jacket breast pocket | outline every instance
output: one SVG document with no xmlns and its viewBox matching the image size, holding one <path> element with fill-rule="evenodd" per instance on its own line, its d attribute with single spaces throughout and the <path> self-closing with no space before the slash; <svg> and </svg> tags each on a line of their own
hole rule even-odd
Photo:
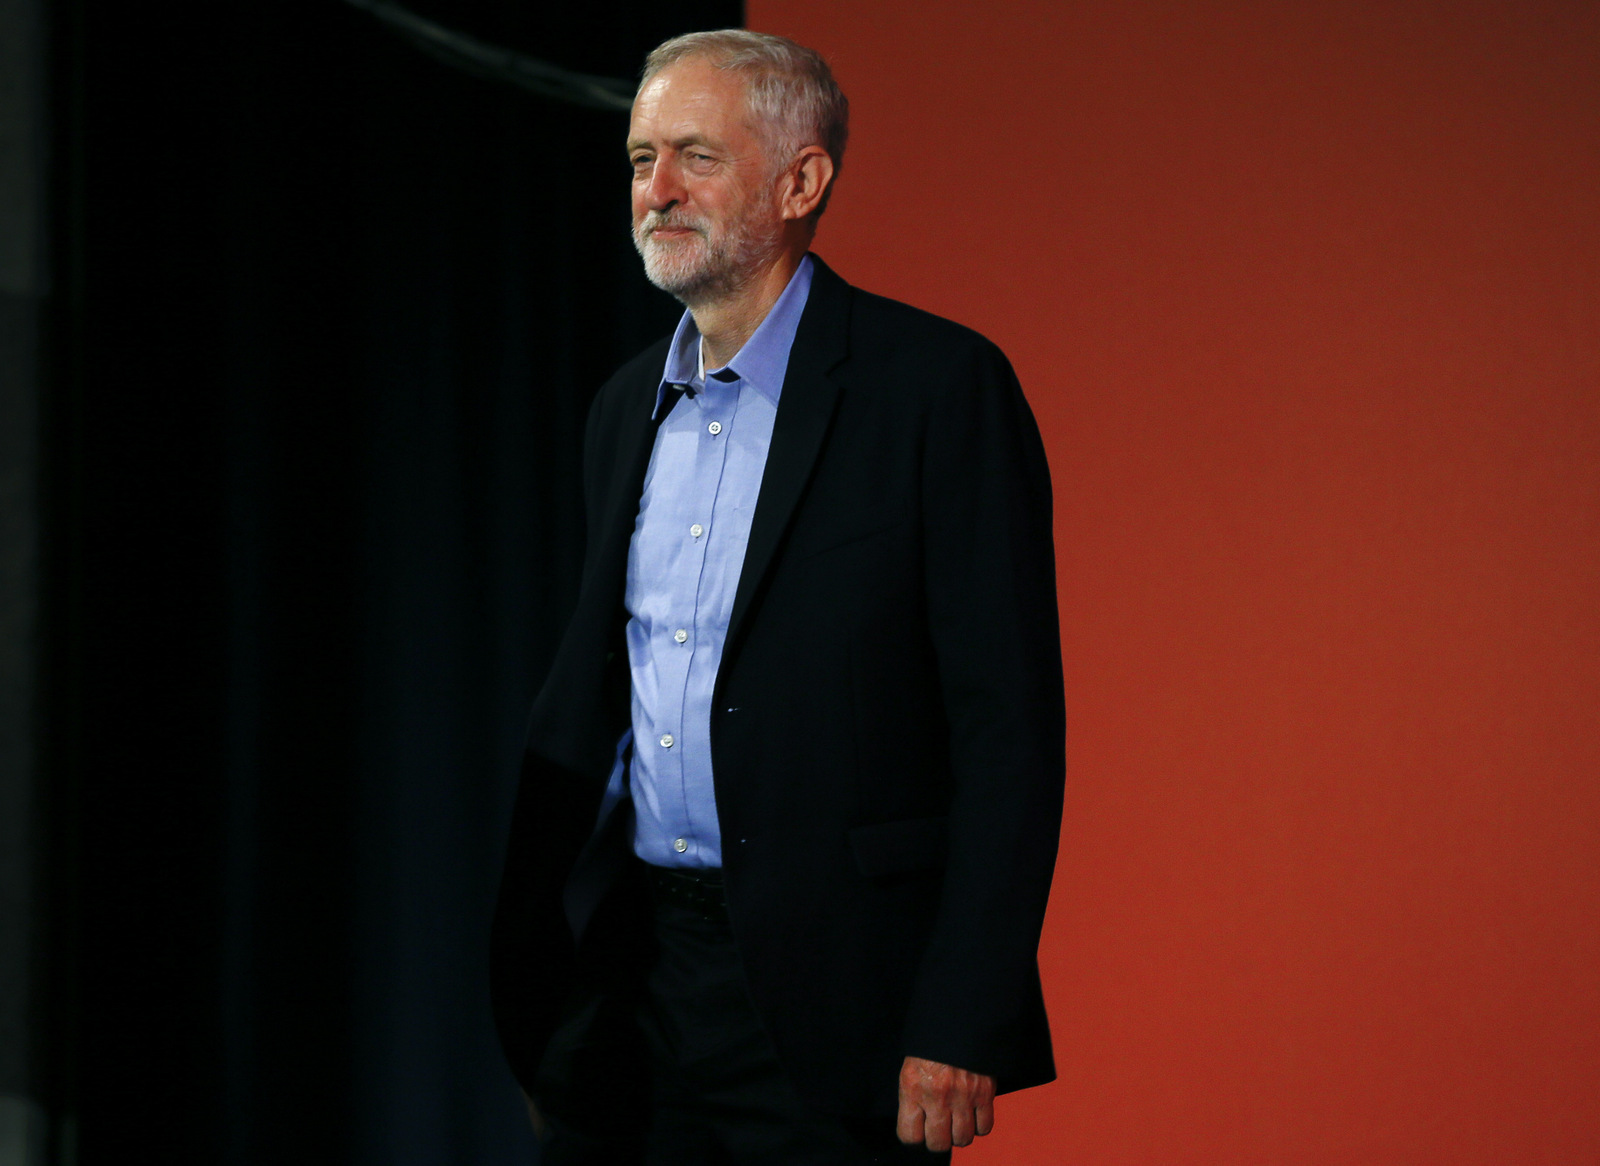
<svg viewBox="0 0 1600 1166">
<path fill-rule="evenodd" d="M 857 867 L 863 875 L 873 878 L 940 869 L 946 864 L 948 843 L 948 820 L 946 815 L 898 820 L 854 828 L 849 831 L 849 842 Z"/>
<path fill-rule="evenodd" d="M 810 531 L 793 542 L 789 553 L 793 562 L 801 562 L 834 551 L 860 544 L 883 535 L 903 525 L 906 519 L 902 517 L 886 518 L 878 517 L 847 525 Z"/>
</svg>

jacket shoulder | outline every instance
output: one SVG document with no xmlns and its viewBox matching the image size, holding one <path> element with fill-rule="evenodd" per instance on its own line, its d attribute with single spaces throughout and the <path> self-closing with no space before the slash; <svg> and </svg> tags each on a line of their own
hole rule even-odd
<svg viewBox="0 0 1600 1166">
<path fill-rule="evenodd" d="M 1016 390 L 1016 376 L 1008 359 L 996 344 L 974 329 L 925 310 L 868 292 L 853 288 L 847 364 L 851 376 L 869 379 L 880 392 L 888 391 L 899 397 L 909 394 L 925 406 L 937 407 L 938 402 L 955 403 L 963 409 L 996 391 L 1005 396 Z"/>
<path fill-rule="evenodd" d="M 819 307 L 824 336 L 830 327 L 848 335 L 848 357 L 853 360 L 884 358 L 933 365 L 956 363 L 965 365 L 972 359 L 1004 362 L 1004 356 L 996 345 L 974 329 L 903 302 L 867 291 L 842 278 L 817 256 L 812 255 L 817 269 L 811 293 Z"/>
<path fill-rule="evenodd" d="M 998 347 L 986 337 L 970 327 L 900 301 L 855 288 L 853 292 L 852 315 L 853 331 L 869 344 L 874 340 L 897 346 L 927 347 L 943 358 L 953 353 L 999 353 Z"/>
</svg>

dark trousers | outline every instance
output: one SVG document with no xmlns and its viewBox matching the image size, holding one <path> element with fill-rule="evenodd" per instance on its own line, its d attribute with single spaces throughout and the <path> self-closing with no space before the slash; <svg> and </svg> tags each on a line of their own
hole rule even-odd
<svg viewBox="0 0 1600 1166">
<path fill-rule="evenodd" d="M 542 1159 L 544 1166 L 634 1164 L 653 1166 L 859 1166 L 896 1163 L 947 1164 L 950 1156 L 900 1144 L 890 1114 L 859 1122 L 816 1113 L 805 1102 L 789 1078 L 749 998 L 737 946 L 714 890 L 675 894 L 672 878 L 652 880 L 655 951 L 637 1014 L 649 1065 L 649 1083 L 632 1129 L 619 1131 L 603 1145 L 557 1127 Z"/>
</svg>

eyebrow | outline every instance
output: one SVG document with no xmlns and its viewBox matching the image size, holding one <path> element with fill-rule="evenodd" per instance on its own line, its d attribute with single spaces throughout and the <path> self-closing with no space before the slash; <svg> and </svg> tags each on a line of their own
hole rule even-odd
<svg viewBox="0 0 1600 1166">
<path fill-rule="evenodd" d="M 681 150 L 687 147 L 697 145 L 716 150 L 723 148 L 720 144 L 701 135 L 688 135 L 665 143 L 670 149 Z M 639 139 L 630 139 L 626 146 L 626 152 L 630 154 L 637 150 L 655 148 L 651 141 Z"/>
</svg>

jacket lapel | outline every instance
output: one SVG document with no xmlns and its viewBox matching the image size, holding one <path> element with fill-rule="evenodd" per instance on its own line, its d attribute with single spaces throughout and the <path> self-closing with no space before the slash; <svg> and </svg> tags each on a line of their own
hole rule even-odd
<svg viewBox="0 0 1600 1166">
<path fill-rule="evenodd" d="M 730 618 L 728 645 L 735 643 L 744 618 L 767 573 L 817 459 L 837 405 L 839 386 L 828 374 L 847 354 L 851 288 L 815 255 L 812 286 L 791 351 L 759 494 Z"/>
<path fill-rule="evenodd" d="M 628 550 L 656 429 L 650 414 L 659 375 L 659 363 L 651 381 L 642 373 L 611 421 L 611 445 L 604 485 L 588 529 L 589 544 L 578 602 L 560 652 L 534 710 L 534 731 L 548 756 L 575 771 L 594 775 L 601 785 L 610 769 L 619 730 L 614 714 L 627 705 L 615 699 L 627 670 L 615 658 L 623 651 L 621 634 L 626 618 L 624 604 Z M 595 703 L 575 716 L 573 702 L 562 694 L 591 693 Z"/>
<path fill-rule="evenodd" d="M 654 380 L 640 382 L 620 420 L 616 448 L 616 461 L 611 480 L 611 489 L 596 533 L 600 541 L 596 564 L 597 578 L 611 579 L 620 584 L 624 581 L 627 551 L 638 513 L 643 484 L 657 431 L 657 421 L 650 415 L 660 374 L 657 368 Z"/>
</svg>

